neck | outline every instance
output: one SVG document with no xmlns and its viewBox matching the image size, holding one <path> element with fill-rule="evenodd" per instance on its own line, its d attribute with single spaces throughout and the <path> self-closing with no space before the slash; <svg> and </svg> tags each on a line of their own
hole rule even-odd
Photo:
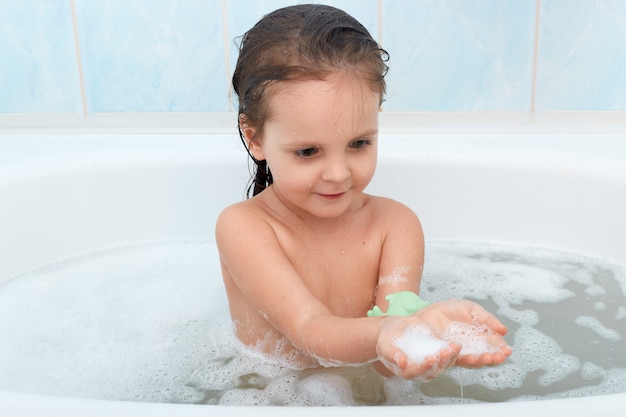
<svg viewBox="0 0 626 417">
<path fill-rule="evenodd" d="M 356 213 L 365 203 L 365 198 L 357 198 L 350 207 L 338 216 L 325 218 L 315 216 L 308 212 L 294 207 L 277 192 L 272 185 L 264 192 L 266 198 L 264 200 L 266 205 L 277 217 L 290 226 L 299 230 L 308 231 L 316 233 L 331 233 L 336 230 L 343 228 L 352 223 Z"/>
</svg>

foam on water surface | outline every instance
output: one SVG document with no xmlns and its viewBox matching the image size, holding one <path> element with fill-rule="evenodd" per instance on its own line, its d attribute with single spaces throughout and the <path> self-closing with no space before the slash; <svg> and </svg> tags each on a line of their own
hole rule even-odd
<svg viewBox="0 0 626 417">
<path fill-rule="evenodd" d="M 0 348 L 0 388 L 20 391 L 79 397 L 152 401 L 184 400 L 198 398 L 184 385 L 188 374 L 202 364 L 206 355 L 210 355 L 215 320 L 228 324 L 227 304 L 221 282 L 207 278 L 220 273 L 213 244 L 202 242 L 179 242 L 113 249 L 58 263 L 12 280 L 0 286 L 0 334 L 4 335 Z"/>
<path fill-rule="evenodd" d="M 472 370 L 451 369 L 430 383 L 381 378 L 370 366 L 301 370 L 267 359 L 242 346 L 234 337 L 221 280 L 217 252 L 213 242 L 158 242 L 150 245 L 122 247 L 67 260 L 0 284 L 0 389 L 78 397 L 149 401 L 221 404 L 298 405 L 433 404 L 580 396 L 626 392 L 626 268 L 598 258 L 545 249 L 461 242 L 428 242 L 421 297 L 432 302 L 455 297 L 473 300 L 497 315 L 510 330 L 506 338 L 514 353 L 503 365 Z M 464 341 L 466 353 L 487 348 L 477 340 Z M 405 341 L 408 350 L 428 336 L 420 333 Z M 460 327 L 449 331 L 469 337 L 472 332 Z M 422 344 L 415 354 L 420 355 L 429 350 Z"/>
</svg>

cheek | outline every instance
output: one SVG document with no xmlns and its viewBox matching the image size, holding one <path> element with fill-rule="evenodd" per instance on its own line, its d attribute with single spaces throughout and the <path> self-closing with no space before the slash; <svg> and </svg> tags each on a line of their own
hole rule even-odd
<svg viewBox="0 0 626 417">
<path fill-rule="evenodd" d="M 309 189 L 313 187 L 313 181 L 307 169 L 300 166 L 295 166 L 292 164 L 282 164 L 276 167 L 276 170 L 272 170 L 272 175 L 273 173 L 275 183 L 284 189 L 289 189 L 293 190 L 298 189 Z"/>
<path fill-rule="evenodd" d="M 373 177 L 376 169 L 377 161 L 375 156 L 370 158 L 367 162 L 368 163 L 363 164 L 361 171 L 359 176 L 361 180 L 369 182 Z"/>
</svg>

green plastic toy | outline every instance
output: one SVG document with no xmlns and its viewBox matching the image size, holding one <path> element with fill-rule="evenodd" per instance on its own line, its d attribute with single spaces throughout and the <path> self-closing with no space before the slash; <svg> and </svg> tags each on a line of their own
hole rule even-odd
<svg viewBox="0 0 626 417">
<path fill-rule="evenodd" d="M 408 316 L 429 305 L 430 303 L 421 299 L 418 295 L 410 291 L 404 291 L 396 293 L 390 294 L 384 298 L 390 303 L 386 313 L 383 313 L 378 306 L 374 306 L 373 309 L 367 312 L 367 316 L 371 317 L 387 315 L 391 315 Z"/>
</svg>

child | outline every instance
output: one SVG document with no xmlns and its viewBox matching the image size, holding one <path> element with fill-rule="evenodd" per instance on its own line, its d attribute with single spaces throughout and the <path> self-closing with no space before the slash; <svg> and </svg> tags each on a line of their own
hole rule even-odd
<svg viewBox="0 0 626 417">
<path fill-rule="evenodd" d="M 239 133 L 256 167 L 252 197 L 225 209 L 217 220 L 216 235 L 226 291 L 237 336 L 243 343 L 284 359 L 298 367 L 335 366 L 374 362 L 379 373 L 407 378 L 432 379 L 451 365 L 477 367 L 502 363 L 512 351 L 503 338 L 507 328 L 478 305 L 460 299 L 434 303 L 408 316 L 371 316 L 366 313 L 376 305 L 383 313 L 388 307 L 386 296 L 407 291 L 418 294 L 424 255 L 424 243 L 419 219 L 410 209 L 396 201 L 363 193 L 376 168 L 379 108 L 385 92 L 386 54 L 359 22 L 341 10 L 323 5 L 301 5 L 279 9 L 261 19 L 243 38 L 232 84 L 239 100 Z M 449 324 L 461 322 L 482 329 L 480 336 L 489 348 L 483 353 L 462 354 L 460 344 L 448 339 L 422 360 L 415 361 L 398 346 L 397 340 L 410 329 L 421 328 L 436 339 L 444 339 Z"/>
</svg>

